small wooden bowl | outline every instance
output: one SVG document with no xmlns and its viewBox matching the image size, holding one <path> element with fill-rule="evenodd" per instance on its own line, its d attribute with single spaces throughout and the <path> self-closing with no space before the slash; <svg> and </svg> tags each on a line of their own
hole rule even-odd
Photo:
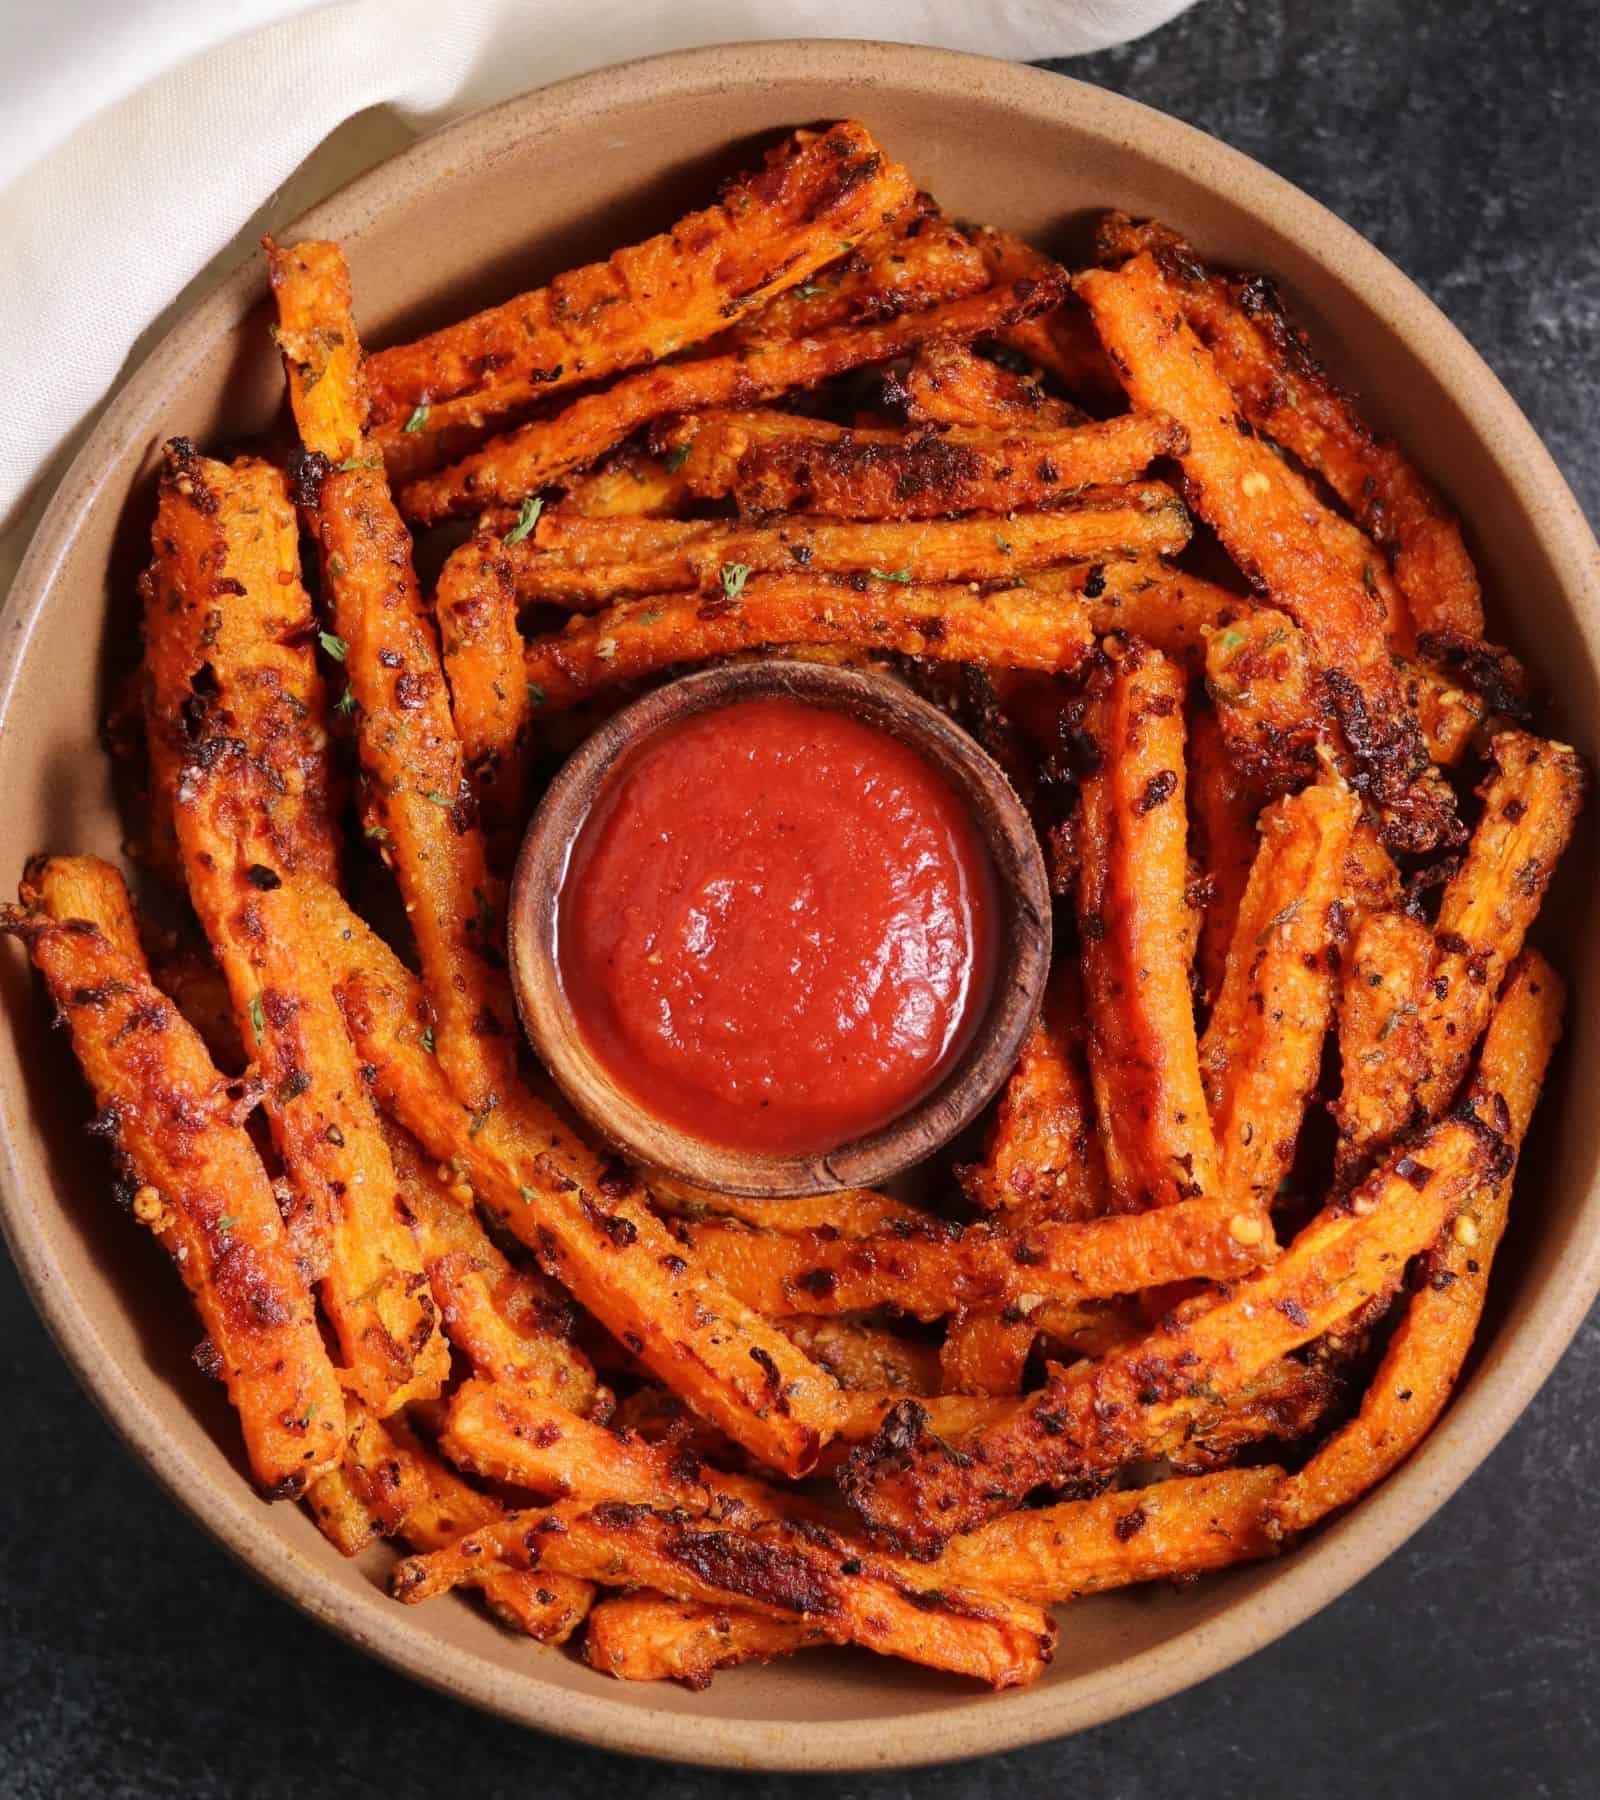
<svg viewBox="0 0 1600 1800">
<path fill-rule="evenodd" d="M 512 977 L 521 1016 L 534 1047 L 580 1116 L 631 1158 L 702 1188 L 756 1197 L 795 1196 L 875 1184 L 927 1157 L 972 1121 L 1006 1079 L 1039 1008 L 1049 960 L 1049 899 L 1041 852 L 1025 810 L 996 764 L 947 716 L 887 678 L 820 664 L 780 662 L 718 668 L 685 677 L 647 695 L 600 727 L 561 769 L 529 827 L 518 857 L 510 894 L 508 934 Z M 740 700 L 783 696 L 843 712 L 893 735 L 936 766 L 967 803 L 995 869 L 1001 905 L 997 968 L 989 1003 L 962 1055 L 936 1086 L 887 1125 L 824 1152 L 768 1154 L 716 1146 L 668 1125 L 621 1090 L 587 1048 L 562 990 L 557 963 L 557 907 L 571 846 L 617 760 L 626 750 L 678 720 Z"/>
</svg>

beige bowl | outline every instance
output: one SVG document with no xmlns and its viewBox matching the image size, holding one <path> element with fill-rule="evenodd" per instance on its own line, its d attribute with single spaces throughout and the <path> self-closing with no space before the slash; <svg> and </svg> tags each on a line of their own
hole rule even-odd
<svg viewBox="0 0 1600 1800">
<path fill-rule="evenodd" d="M 374 344 L 432 325 L 667 224 L 779 127 L 858 114 L 956 215 L 992 219 L 1051 244 L 1070 237 L 1075 214 L 1109 205 L 1163 214 L 1217 256 L 1274 272 L 1324 331 L 1338 361 L 1464 512 L 1490 588 L 1516 609 L 1502 626 L 1556 695 L 1555 726 L 1595 759 L 1600 553 L 1558 471 L 1505 391 L 1454 329 L 1382 256 L 1305 196 L 1221 144 L 1125 100 L 1053 75 L 972 57 L 869 44 L 777 43 L 674 55 L 557 85 L 444 131 L 362 179 L 302 221 L 301 231 L 346 242 L 364 327 Z M 1599 1140 L 1591 1111 L 1552 1093 L 1541 1116 L 1484 1344 L 1461 1394 L 1425 1449 L 1364 1505 L 1290 1557 L 1176 1592 L 1105 1596 L 1073 1608 L 1048 1680 L 1002 1697 L 870 1656 L 823 1653 L 721 1676 L 707 1695 L 624 1686 L 500 1631 L 465 1600 L 401 1609 L 380 1591 L 389 1551 L 342 1563 L 297 1509 L 260 1503 L 246 1486 L 226 1405 L 187 1361 L 197 1330 L 169 1269 L 110 1201 L 104 1160 L 79 1131 L 88 1110 L 63 1042 L 16 954 L 0 960 L 14 1030 L 0 1041 L 5 1230 L 33 1297 L 83 1383 L 135 1452 L 193 1515 L 264 1580 L 354 1642 L 431 1685 L 528 1724 L 615 1749 L 731 1766 L 830 1770 L 921 1763 L 1009 1748 L 1082 1728 L 1171 1694 L 1271 1642 L 1349 1587 L 1425 1521 L 1488 1453 L 1550 1371 L 1600 1284 Z M 231 276 L 168 337 L 113 404 L 64 481 L 11 594 L 0 642 L 0 787 L 9 805 L 0 884 L 12 889 L 29 850 L 118 851 L 119 832 L 97 730 L 106 698 L 107 643 L 127 637 L 158 443 L 177 432 L 214 444 L 273 419 L 282 381 L 268 341 L 265 274 L 258 259 Z M 1598 950 L 1575 928 L 1557 948 L 1574 981 L 1570 1052 L 1560 1086 L 1574 1099 L 1600 1085 Z M 1580 921 L 1584 870 L 1567 872 L 1568 920 Z"/>
</svg>

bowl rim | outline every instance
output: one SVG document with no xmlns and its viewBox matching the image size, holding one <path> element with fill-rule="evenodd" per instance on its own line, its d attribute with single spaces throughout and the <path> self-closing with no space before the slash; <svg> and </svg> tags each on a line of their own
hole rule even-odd
<svg viewBox="0 0 1600 1800">
<path fill-rule="evenodd" d="M 784 1203 L 785 1199 L 879 1185 L 933 1155 L 973 1121 L 1005 1082 L 1040 1011 L 1050 962 L 1049 891 L 1043 856 L 1029 815 L 999 765 L 947 714 L 883 673 L 796 659 L 733 664 L 685 674 L 643 695 L 598 726 L 567 758 L 538 805 L 522 839 L 509 889 L 506 934 L 511 979 L 522 1030 L 567 1098 L 592 1129 L 635 1160 L 698 1188 Z M 759 699 L 786 699 L 841 714 L 903 744 L 939 774 L 969 814 L 995 877 L 994 949 L 987 989 L 961 1048 L 941 1074 L 887 1122 L 821 1151 L 765 1152 L 733 1148 L 702 1139 L 660 1117 L 610 1075 L 575 1021 L 560 975 L 557 924 L 572 850 L 612 777 L 634 750 L 690 718 Z"/>
<path fill-rule="evenodd" d="M 834 1772 L 919 1766 L 1031 1745 L 1120 1717 L 1189 1687 L 1281 1637 L 1350 1588 L 1429 1520 L 1493 1449 L 1548 1376 L 1600 1288 L 1600 1184 L 1590 1186 L 1571 1225 L 1559 1283 L 1510 1339 L 1495 1345 L 1423 1446 L 1357 1509 L 1278 1565 L 1271 1580 L 1185 1633 L 1056 1687 L 973 1697 L 938 1710 L 829 1722 L 708 1718 L 546 1685 L 531 1665 L 512 1678 L 486 1658 L 438 1639 L 379 1590 L 353 1596 L 329 1581 L 320 1561 L 259 1530 L 258 1502 L 247 1483 L 215 1484 L 164 1431 L 154 1407 L 112 1356 L 72 1292 L 71 1272 L 50 1254 L 37 1199 L 22 1182 L 8 1096 L 0 1096 L 0 1224 L 30 1297 L 78 1379 L 120 1437 L 193 1519 L 259 1579 L 360 1649 L 428 1686 L 499 1715 L 597 1748 L 745 1770 Z M 1132 141 L 1219 200 L 1249 192 L 1270 207 L 1275 233 L 1389 314 L 1401 308 L 1428 327 L 1426 342 L 1413 333 L 1407 350 L 1450 392 L 1474 427 L 1499 445 L 1504 481 L 1545 542 L 1559 545 L 1569 575 L 1564 592 L 1600 594 L 1600 549 L 1558 467 L 1504 386 L 1450 321 L 1372 244 L 1292 184 L 1207 134 L 1121 95 L 1052 72 L 962 52 L 874 41 L 792 39 L 711 46 L 622 63 L 536 89 L 445 127 L 349 183 L 282 234 L 341 237 L 450 167 L 553 124 L 600 117 L 646 100 L 716 98 L 732 80 L 834 80 L 964 98 L 978 85 L 1015 110 L 1064 121 L 1114 146 Z M 0 731 L 9 712 L 22 660 L 83 514 L 139 436 L 138 422 L 193 340 L 248 309 L 266 288 L 260 256 L 250 258 L 194 305 L 118 392 L 70 465 L 42 518 L 0 614 Z"/>
</svg>

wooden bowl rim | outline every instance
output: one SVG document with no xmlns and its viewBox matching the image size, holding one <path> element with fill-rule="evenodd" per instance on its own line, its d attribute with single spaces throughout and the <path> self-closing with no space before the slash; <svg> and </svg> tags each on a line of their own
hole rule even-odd
<svg viewBox="0 0 1600 1800">
<path fill-rule="evenodd" d="M 1005 1081 L 1039 1012 L 1050 959 L 1049 889 L 1042 854 L 1026 811 L 1002 771 L 974 739 L 940 710 L 888 676 L 802 660 L 734 664 L 690 673 L 651 691 L 600 725 L 562 765 L 530 823 L 516 861 L 507 908 L 508 953 L 519 1014 L 534 1049 L 580 1115 L 625 1155 L 701 1189 L 772 1199 L 875 1186 L 937 1152 L 975 1119 Z M 938 769 L 966 803 L 990 857 L 1001 904 L 994 981 L 983 1012 L 960 1056 L 935 1085 L 888 1124 L 821 1153 L 765 1154 L 717 1146 L 673 1128 L 627 1094 L 592 1056 L 566 1003 L 557 963 L 557 911 L 572 844 L 619 760 L 677 721 L 748 699 L 788 697 L 864 720 L 916 750 Z"/>
</svg>

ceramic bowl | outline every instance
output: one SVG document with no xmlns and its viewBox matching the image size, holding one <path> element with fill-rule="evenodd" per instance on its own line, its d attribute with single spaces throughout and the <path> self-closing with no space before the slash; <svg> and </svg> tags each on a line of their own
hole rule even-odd
<svg viewBox="0 0 1600 1800">
<path fill-rule="evenodd" d="M 383 1593 L 387 1548 L 344 1563 L 296 1508 L 262 1504 L 247 1486 L 225 1401 L 188 1360 L 197 1330 L 168 1267 L 111 1202 L 104 1156 L 83 1137 L 87 1098 L 20 954 L 0 956 L 10 1031 L 0 1035 L 0 1181 L 11 1252 L 65 1356 L 132 1450 L 183 1506 L 268 1584 L 362 1647 L 418 1679 L 517 1721 L 618 1750 L 728 1766 L 828 1770 L 921 1763 L 996 1751 L 1081 1729 L 1172 1693 L 1271 1643 L 1349 1587 L 1420 1526 L 1485 1457 L 1547 1376 L 1600 1285 L 1600 1132 L 1581 1096 L 1600 1087 L 1600 945 L 1579 927 L 1593 859 L 1588 837 L 1571 851 L 1548 934 L 1573 982 L 1570 1037 L 1534 1133 L 1482 1340 L 1458 1397 L 1428 1443 L 1378 1493 L 1288 1557 L 1171 1592 L 1105 1595 L 1074 1607 L 1047 1680 L 1004 1696 L 867 1655 L 823 1652 L 719 1676 L 707 1694 L 623 1685 L 503 1632 L 465 1600 L 404 1609 Z M 787 126 L 859 115 L 955 216 L 993 220 L 1066 253 L 1080 248 L 1083 218 L 1107 205 L 1164 216 L 1217 258 L 1271 272 L 1310 319 L 1337 372 L 1355 383 L 1461 510 L 1490 592 L 1515 611 L 1493 620 L 1554 696 L 1551 725 L 1594 760 L 1600 747 L 1600 553 L 1557 469 L 1505 390 L 1449 322 L 1381 255 L 1317 204 L 1238 153 L 1138 104 L 1048 73 L 968 56 L 866 43 L 769 43 L 671 55 L 559 84 L 453 126 L 364 177 L 300 221 L 299 234 L 339 237 L 348 249 L 364 333 L 375 346 L 417 333 L 667 225 Z M 113 669 L 132 632 L 159 444 L 179 432 L 212 447 L 269 425 L 282 403 L 260 259 L 223 281 L 160 345 L 117 396 L 62 483 L 9 598 L 0 635 L 0 790 L 8 798 L 0 885 L 10 890 L 33 849 L 119 852 L 110 770 L 97 741 Z"/>
</svg>

